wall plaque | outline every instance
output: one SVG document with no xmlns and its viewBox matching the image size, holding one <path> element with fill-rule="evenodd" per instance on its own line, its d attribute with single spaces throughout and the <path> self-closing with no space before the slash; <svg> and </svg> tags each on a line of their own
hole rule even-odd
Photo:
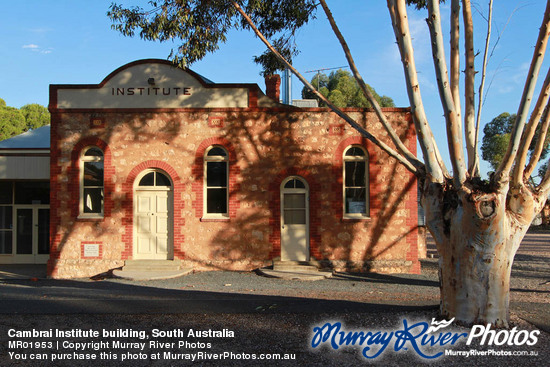
<svg viewBox="0 0 550 367">
<path fill-rule="evenodd" d="M 82 243 L 81 245 L 82 247 L 81 252 L 82 258 L 100 258 L 101 256 L 101 244 L 99 243 Z"/>
</svg>

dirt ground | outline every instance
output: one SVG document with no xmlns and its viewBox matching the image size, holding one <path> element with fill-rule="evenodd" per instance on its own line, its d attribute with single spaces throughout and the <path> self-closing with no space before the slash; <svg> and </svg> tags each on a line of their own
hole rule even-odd
<svg viewBox="0 0 550 367">
<path fill-rule="evenodd" d="M 336 274 L 334 278 L 316 282 L 300 282 L 260 277 L 252 272 L 204 272 L 166 281 L 136 282 L 110 279 L 67 281 L 0 281 L 1 302 L 0 323 L 0 366 L 173 366 L 188 365 L 211 366 L 315 366 L 380 365 L 399 366 L 425 364 L 441 366 L 483 366 L 487 365 L 534 366 L 546 365 L 550 357 L 550 299 L 550 233 L 529 233 L 516 257 L 512 274 L 510 299 L 512 327 L 516 335 L 534 337 L 537 343 L 517 346 L 507 341 L 502 345 L 489 345 L 489 338 L 482 346 L 480 337 L 467 346 L 465 338 L 453 345 L 420 346 L 416 352 L 412 342 L 399 345 L 397 333 L 414 323 L 429 324 L 437 316 L 439 293 L 437 275 L 437 259 L 423 260 L 423 275 Z M 341 322 L 342 331 L 361 331 L 378 335 L 378 339 L 369 339 L 373 351 L 383 335 L 393 335 L 386 349 L 375 359 L 365 358 L 362 353 L 369 354 L 368 344 L 330 347 L 330 339 L 316 348 L 311 346 L 315 338 L 314 330 L 328 323 Z M 25 337 L 10 334 L 31 330 L 73 332 L 96 331 L 100 336 Z M 462 328 L 453 324 L 443 330 L 454 335 L 473 332 L 471 328 Z M 470 355 L 444 355 L 432 361 L 418 355 L 422 353 L 430 356 L 448 350 Z M 171 304 L 168 313 L 155 306 Z M 497 335 L 508 336 L 512 329 Z M 15 345 L 15 341 L 31 343 Z M 220 331 L 220 336 L 208 331 Z M 104 331 L 117 334 L 103 335 Z M 177 359 L 188 357 L 196 360 Z"/>
</svg>

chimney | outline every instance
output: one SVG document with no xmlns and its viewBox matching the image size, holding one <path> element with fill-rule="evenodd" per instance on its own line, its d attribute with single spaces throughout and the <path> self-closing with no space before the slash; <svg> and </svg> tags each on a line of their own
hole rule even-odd
<svg viewBox="0 0 550 367">
<path fill-rule="evenodd" d="M 279 88 L 281 83 L 281 79 L 279 75 L 275 74 L 276 75 L 269 75 L 265 77 L 266 89 L 266 95 L 271 98 L 275 100 L 277 102 L 279 102 L 280 89 Z"/>
</svg>

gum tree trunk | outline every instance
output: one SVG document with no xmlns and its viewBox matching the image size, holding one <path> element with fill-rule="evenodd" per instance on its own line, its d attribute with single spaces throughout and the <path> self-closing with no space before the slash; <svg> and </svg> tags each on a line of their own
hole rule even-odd
<svg viewBox="0 0 550 367">
<path fill-rule="evenodd" d="M 466 191 L 453 191 L 451 187 L 444 190 L 440 185 L 432 184 L 424 191 L 423 200 L 428 228 L 434 237 L 439 255 L 439 273 L 441 297 L 440 311 L 443 317 L 454 318 L 464 324 L 488 323 L 500 327 L 507 327 L 509 318 L 509 285 L 513 259 L 530 223 L 538 209 L 538 203 L 527 193 L 528 200 L 507 198 L 507 194 L 483 193 L 474 193 Z M 515 206 L 521 210 L 515 213 L 510 209 Z"/>
</svg>

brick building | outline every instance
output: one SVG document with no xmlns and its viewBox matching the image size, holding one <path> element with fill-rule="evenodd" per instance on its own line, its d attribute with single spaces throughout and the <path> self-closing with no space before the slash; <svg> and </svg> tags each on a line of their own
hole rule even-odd
<svg viewBox="0 0 550 367">
<path fill-rule="evenodd" d="M 395 161 L 362 137 L 326 108 L 300 108 L 279 104 L 276 88 L 268 88 L 268 97 L 254 84 L 215 84 L 192 71 L 176 68 L 164 60 L 141 60 L 122 66 L 96 85 L 50 85 L 51 139 L 50 182 L 50 243 L 49 275 L 58 278 L 89 276 L 122 266 L 129 259 L 163 259 L 179 261 L 196 269 L 223 269 L 248 270 L 268 265 L 274 260 L 316 261 L 339 270 L 370 270 L 386 272 L 419 272 L 417 237 L 417 195 L 415 178 Z M 408 108 L 385 108 L 385 113 L 411 151 L 416 151 L 416 139 Z M 371 132 L 390 142 L 374 113 L 365 109 L 348 109 L 349 113 Z"/>
</svg>

